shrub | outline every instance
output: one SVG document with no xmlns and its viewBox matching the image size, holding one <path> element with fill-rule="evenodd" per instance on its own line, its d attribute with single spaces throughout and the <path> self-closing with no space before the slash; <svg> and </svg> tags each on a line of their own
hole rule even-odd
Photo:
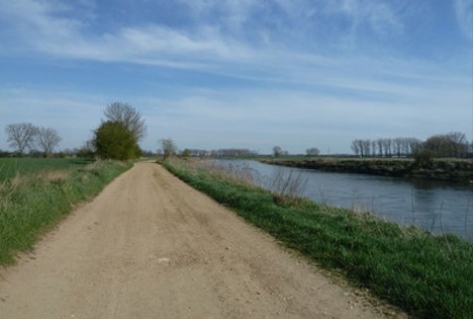
<svg viewBox="0 0 474 319">
<path fill-rule="evenodd" d="M 432 168 L 433 166 L 433 160 L 435 155 L 431 150 L 425 149 L 416 154 L 415 156 L 414 167 L 417 168 Z"/>
</svg>

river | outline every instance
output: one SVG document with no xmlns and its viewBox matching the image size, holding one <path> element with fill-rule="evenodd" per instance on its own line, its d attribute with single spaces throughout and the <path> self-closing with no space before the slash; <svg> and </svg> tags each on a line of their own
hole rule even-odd
<svg viewBox="0 0 474 319">
<path fill-rule="evenodd" d="M 334 173 L 315 170 L 277 166 L 265 164 L 249 160 L 217 160 L 214 165 L 230 168 L 252 176 L 255 183 L 268 189 L 273 187 L 272 179 L 279 175 L 298 177 L 304 183 L 300 195 L 328 205 L 347 208 L 357 211 L 367 211 L 385 220 L 407 225 L 416 225 L 435 234 L 452 233 L 470 241 L 473 240 L 473 200 L 472 185 L 468 185 L 430 180 L 410 180 L 379 176 L 356 174 Z"/>
</svg>

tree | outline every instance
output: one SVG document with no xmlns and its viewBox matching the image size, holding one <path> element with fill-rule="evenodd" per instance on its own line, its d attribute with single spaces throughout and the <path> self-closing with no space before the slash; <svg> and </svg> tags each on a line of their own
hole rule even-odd
<svg viewBox="0 0 474 319">
<path fill-rule="evenodd" d="M 104 112 L 104 114 L 107 120 L 113 122 L 121 122 L 128 130 L 132 132 L 134 137 L 137 142 L 145 137 L 147 128 L 146 129 L 145 121 L 141 118 L 141 114 L 133 107 L 127 103 L 117 102 L 109 104 Z"/>
<path fill-rule="evenodd" d="M 46 157 L 48 157 L 53 153 L 53 149 L 58 145 L 61 140 L 56 130 L 49 128 L 45 128 L 43 127 L 38 129 L 37 142 L 38 145 L 40 146 L 44 153 Z"/>
<path fill-rule="evenodd" d="M 7 141 L 10 147 L 15 148 L 20 155 L 23 155 L 26 149 L 31 149 L 34 145 L 36 137 L 38 133 L 38 128 L 33 125 L 34 124 L 28 123 L 20 123 L 18 124 L 11 124 L 7 125 L 5 131 L 7 135 Z"/>
<path fill-rule="evenodd" d="M 377 139 L 376 144 L 377 144 L 378 152 L 379 157 L 382 157 L 383 155 L 383 153 L 384 143 L 382 138 L 378 138 L 380 139 Z"/>
<path fill-rule="evenodd" d="M 457 157 L 461 157 L 465 151 L 466 139 L 465 134 L 464 134 L 460 132 L 451 132 L 447 134 L 447 139 L 449 142 L 451 147 L 452 155 L 452 156 Z"/>
<path fill-rule="evenodd" d="M 359 146 L 359 142 L 358 141 L 360 140 L 353 140 L 351 144 L 351 148 L 354 152 L 356 156 L 359 156 L 360 155 L 362 151 Z"/>
<path fill-rule="evenodd" d="M 362 150 L 363 148 L 363 152 L 362 156 L 364 157 L 366 157 L 370 156 L 371 152 L 370 151 L 371 145 L 371 141 L 367 139 L 368 140 L 362 140 L 360 141 L 361 145 Z"/>
<path fill-rule="evenodd" d="M 385 150 L 385 157 L 391 157 L 392 155 L 391 151 L 392 143 L 392 139 L 388 138 L 384 138 L 383 141 L 383 146 Z"/>
<path fill-rule="evenodd" d="M 452 132 L 442 135 L 435 135 L 430 137 L 423 143 L 423 147 L 434 152 L 436 157 L 462 157 L 466 152 L 466 138 L 464 134 L 459 132 Z"/>
<path fill-rule="evenodd" d="M 187 159 L 188 158 L 192 155 L 192 153 L 190 149 L 187 148 L 183 150 L 181 154 L 181 156 Z"/>
<path fill-rule="evenodd" d="M 277 157 L 281 156 L 283 152 L 282 148 L 279 146 L 275 146 L 272 148 L 274 156 Z"/>
<path fill-rule="evenodd" d="M 116 121 L 108 121 L 102 123 L 94 132 L 94 136 L 92 143 L 98 156 L 104 159 L 126 160 L 136 158 L 140 156 L 141 152 L 136 140 L 135 136 L 122 122 Z"/>
<path fill-rule="evenodd" d="M 170 138 L 166 138 L 168 139 L 161 139 L 160 142 L 161 143 L 163 156 L 165 160 L 169 157 L 175 155 L 177 152 L 177 147 L 173 140 Z"/>
<path fill-rule="evenodd" d="M 318 156 L 320 154 L 320 150 L 318 148 L 314 147 L 312 148 L 310 148 L 306 150 L 306 154 L 309 156 Z"/>
</svg>

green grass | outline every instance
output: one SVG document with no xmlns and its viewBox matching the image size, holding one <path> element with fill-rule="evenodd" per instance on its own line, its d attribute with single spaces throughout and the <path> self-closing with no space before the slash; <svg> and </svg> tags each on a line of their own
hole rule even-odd
<svg viewBox="0 0 474 319">
<path fill-rule="evenodd" d="M 32 249 L 34 244 L 42 234 L 54 227 L 64 216 L 70 212 L 74 204 L 88 199 L 97 194 L 110 182 L 117 176 L 128 169 L 131 165 L 112 161 L 92 163 L 88 165 L 84 163 L 61 160 L 45 160 L 19 159 L 14 164 L 17 170 L 10 174 L 9 178 L 0 183 L 0 264 L 11 264 L 15 262 L 15 254 L 20 251 L 24 252 Z"/>
<path fill-rule="evenodd" d="M 275 201 L 275 196 L 269 192 L 243 182 L 230 179 L 221 174 L 213 174 L 207 170 L 169 162 L 163 162 L 165 167 L 184 181 L 228 207 L 253 224 L 265 230 L 287 246 L 300 252 L 325 268 L 343 274 L 356 286 L 368 288 L 372 294 L 402 309 L 411 315 L 421 318 L 472 318 L 472 244 L 454 236 L 434 236 L 415 227 L 406 228 L 393 223 L 384 222 L 368 214 L 357 214 L 348 210 L 330 207 L 305 200 L 284 202 Z"/>
</svg>

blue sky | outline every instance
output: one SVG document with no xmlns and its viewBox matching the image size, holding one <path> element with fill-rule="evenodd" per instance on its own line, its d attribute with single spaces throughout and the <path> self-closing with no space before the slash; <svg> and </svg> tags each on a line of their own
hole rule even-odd
<svg viewBox="0 0 474 319">
<path fill-rule="evenodd" d="M 55 128 L 62 138 L 60 149 L 81 147 L 100 123 L 106 106 L 115 100 L 129 103 L 141 113 L 148 127 L 148 135 L 141 143 L 142 149 L 157 150 L 159 138 L 173 138 L 180 149 L 191 148 L 213 149 L 234 147 L 253 149 L 265 154 L 277 145 L 293 153 L 304 153 L 307 148 L 317 147 L 324 153 L 350 153 L 350 142 L 355 139 L 374 139 L 382 137 L 416 137 L 423 140 L 433 135 L 456 131 L 463 132 L 471 141 L 473 127 L 472 0 L 171 0 L 167 1 L 81 0 L 0 0 L 0 149 L 8 149 L 4 128 L 11 123 L 30 122 L 38 126 Z"/>
</svg>

